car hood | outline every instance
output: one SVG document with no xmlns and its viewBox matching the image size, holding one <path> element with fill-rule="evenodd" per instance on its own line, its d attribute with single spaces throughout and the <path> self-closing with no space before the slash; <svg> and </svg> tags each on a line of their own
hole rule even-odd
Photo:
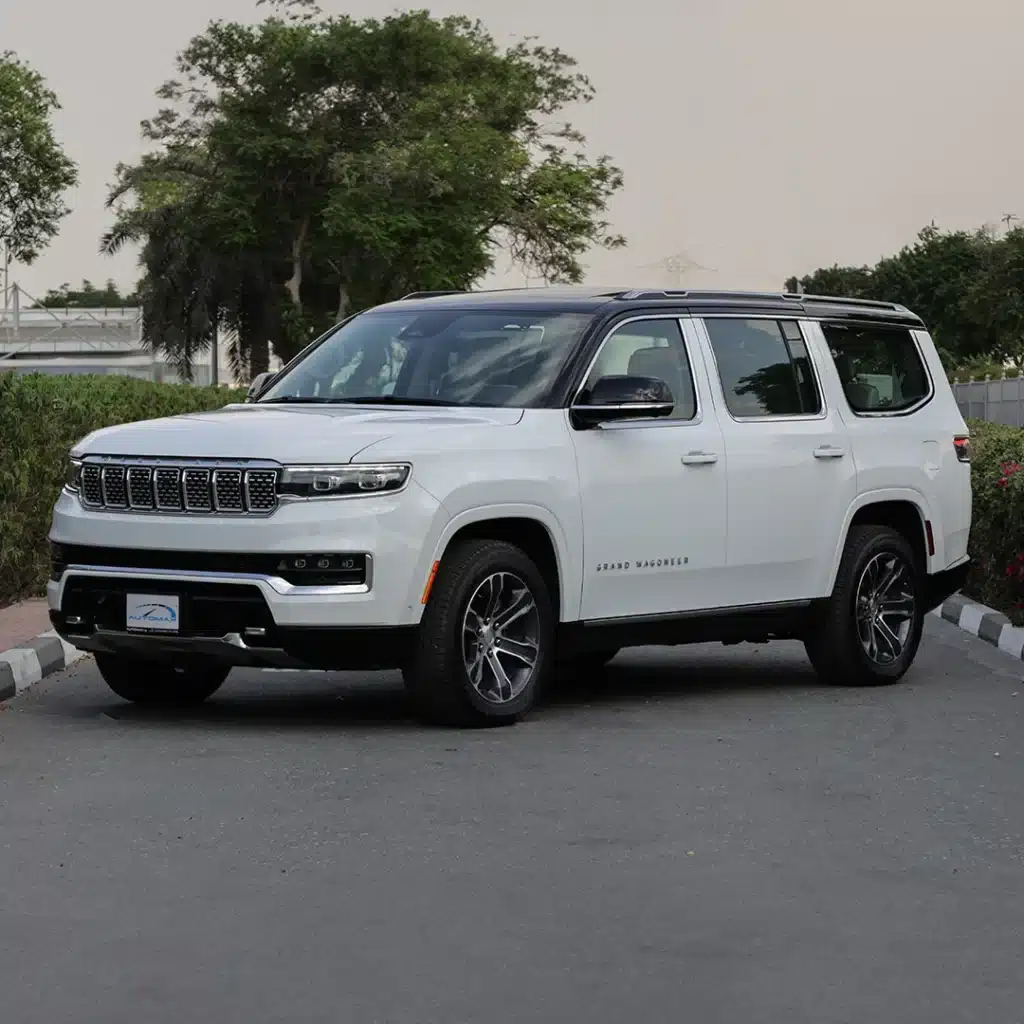
<svg viewBox="0 0 1024 1024">
<path fill-rule="evenodd" d="M 224 459 L 270 459 L 286 464 L 349 462 L 366 447 L 405 433 L 416 438 L 421 446 L 424 432 L 512 426 L 522 420 L 522 409 L 484 408 L 363 407 L 333 405 L 276 406 L 247 404 L 228 406 L 220 410 L 137 422 L 105 428 L 90 434 L 75 446 L 73 454 L 143 457 L 190 457 Z"/>
</svg>

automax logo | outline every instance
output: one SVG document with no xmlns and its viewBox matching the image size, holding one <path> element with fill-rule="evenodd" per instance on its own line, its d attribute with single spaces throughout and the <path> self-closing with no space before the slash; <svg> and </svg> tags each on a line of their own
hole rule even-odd
<svg viewBox="0 0 1024 1024">
<path fill-rule="evenodd" d="M 139 606 L 133 613 L 127 616 L 127 622 L 142 624 L 150 623 L 173 624 L 177 622 L 177 615 L 174 609 L 164 604 L 154 603 Z"/>
</svg>

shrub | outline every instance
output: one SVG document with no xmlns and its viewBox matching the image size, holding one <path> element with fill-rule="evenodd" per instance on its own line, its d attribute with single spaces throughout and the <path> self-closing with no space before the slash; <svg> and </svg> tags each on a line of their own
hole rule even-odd
<svg viewBox="0 0 1024 1024">
<path fill-rule="evenodd" d="M 22 597 L 43 592 L 49 571 L 48 535 L 52 508 L 64 480 L 68 453 L 73 444 L 97 428 L 132 421 L 213 409 L 243 398 L 244 394 L 223 389 L 157 384 L 116 376 L 61 376 L 0 374 L 0 607 Z"/>
<path fill-rule="evenodd" d="M 1020 605 L 1024 594 L 1024 479 L 1024 429 L 977 421 L 971 421 L 973 509 L 970 545 L 972 568 L 966 591 L 972 597 L 1021 621 Z"/>
</svg>

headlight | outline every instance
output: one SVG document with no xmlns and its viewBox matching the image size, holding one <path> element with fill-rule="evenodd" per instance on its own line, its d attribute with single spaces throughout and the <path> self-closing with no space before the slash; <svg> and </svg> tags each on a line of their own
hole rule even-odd
<svg viewBox="0 0 1024 1024">
<path fill-rule="evenodd" d="M 65 482 L 65 487 L 69 492 L 78 493 L 81 487 L 82 469 L 82 461 L 72 458 L 69 461 L 66 473 Z"/>
<path fill-rule="evenodd" d="M 282 473 L 278 491 L 282 495 L 306 498 L 321 498 L 369 495 L 399 491 L 408 480 L 412 467 L 407 464 L 366 465 L 322 466 L 298 466 L 285 468 Z"/>
</svg>

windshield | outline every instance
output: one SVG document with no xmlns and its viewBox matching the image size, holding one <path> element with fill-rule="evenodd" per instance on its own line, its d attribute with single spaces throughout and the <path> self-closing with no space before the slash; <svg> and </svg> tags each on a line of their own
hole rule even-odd
<svg viewBox="0 0 1024 1024">
<path fill-rule="evenodd" d="M 526 407 L 542 404 L 564 362 L 591 319 L 589 315 L 538 311 L 518 312 L 453 310 L 395 311 L 361 314 L 335 331 L 260 396 L 258 403 L 311 402 L 351 402 Z"/>
</svg>

